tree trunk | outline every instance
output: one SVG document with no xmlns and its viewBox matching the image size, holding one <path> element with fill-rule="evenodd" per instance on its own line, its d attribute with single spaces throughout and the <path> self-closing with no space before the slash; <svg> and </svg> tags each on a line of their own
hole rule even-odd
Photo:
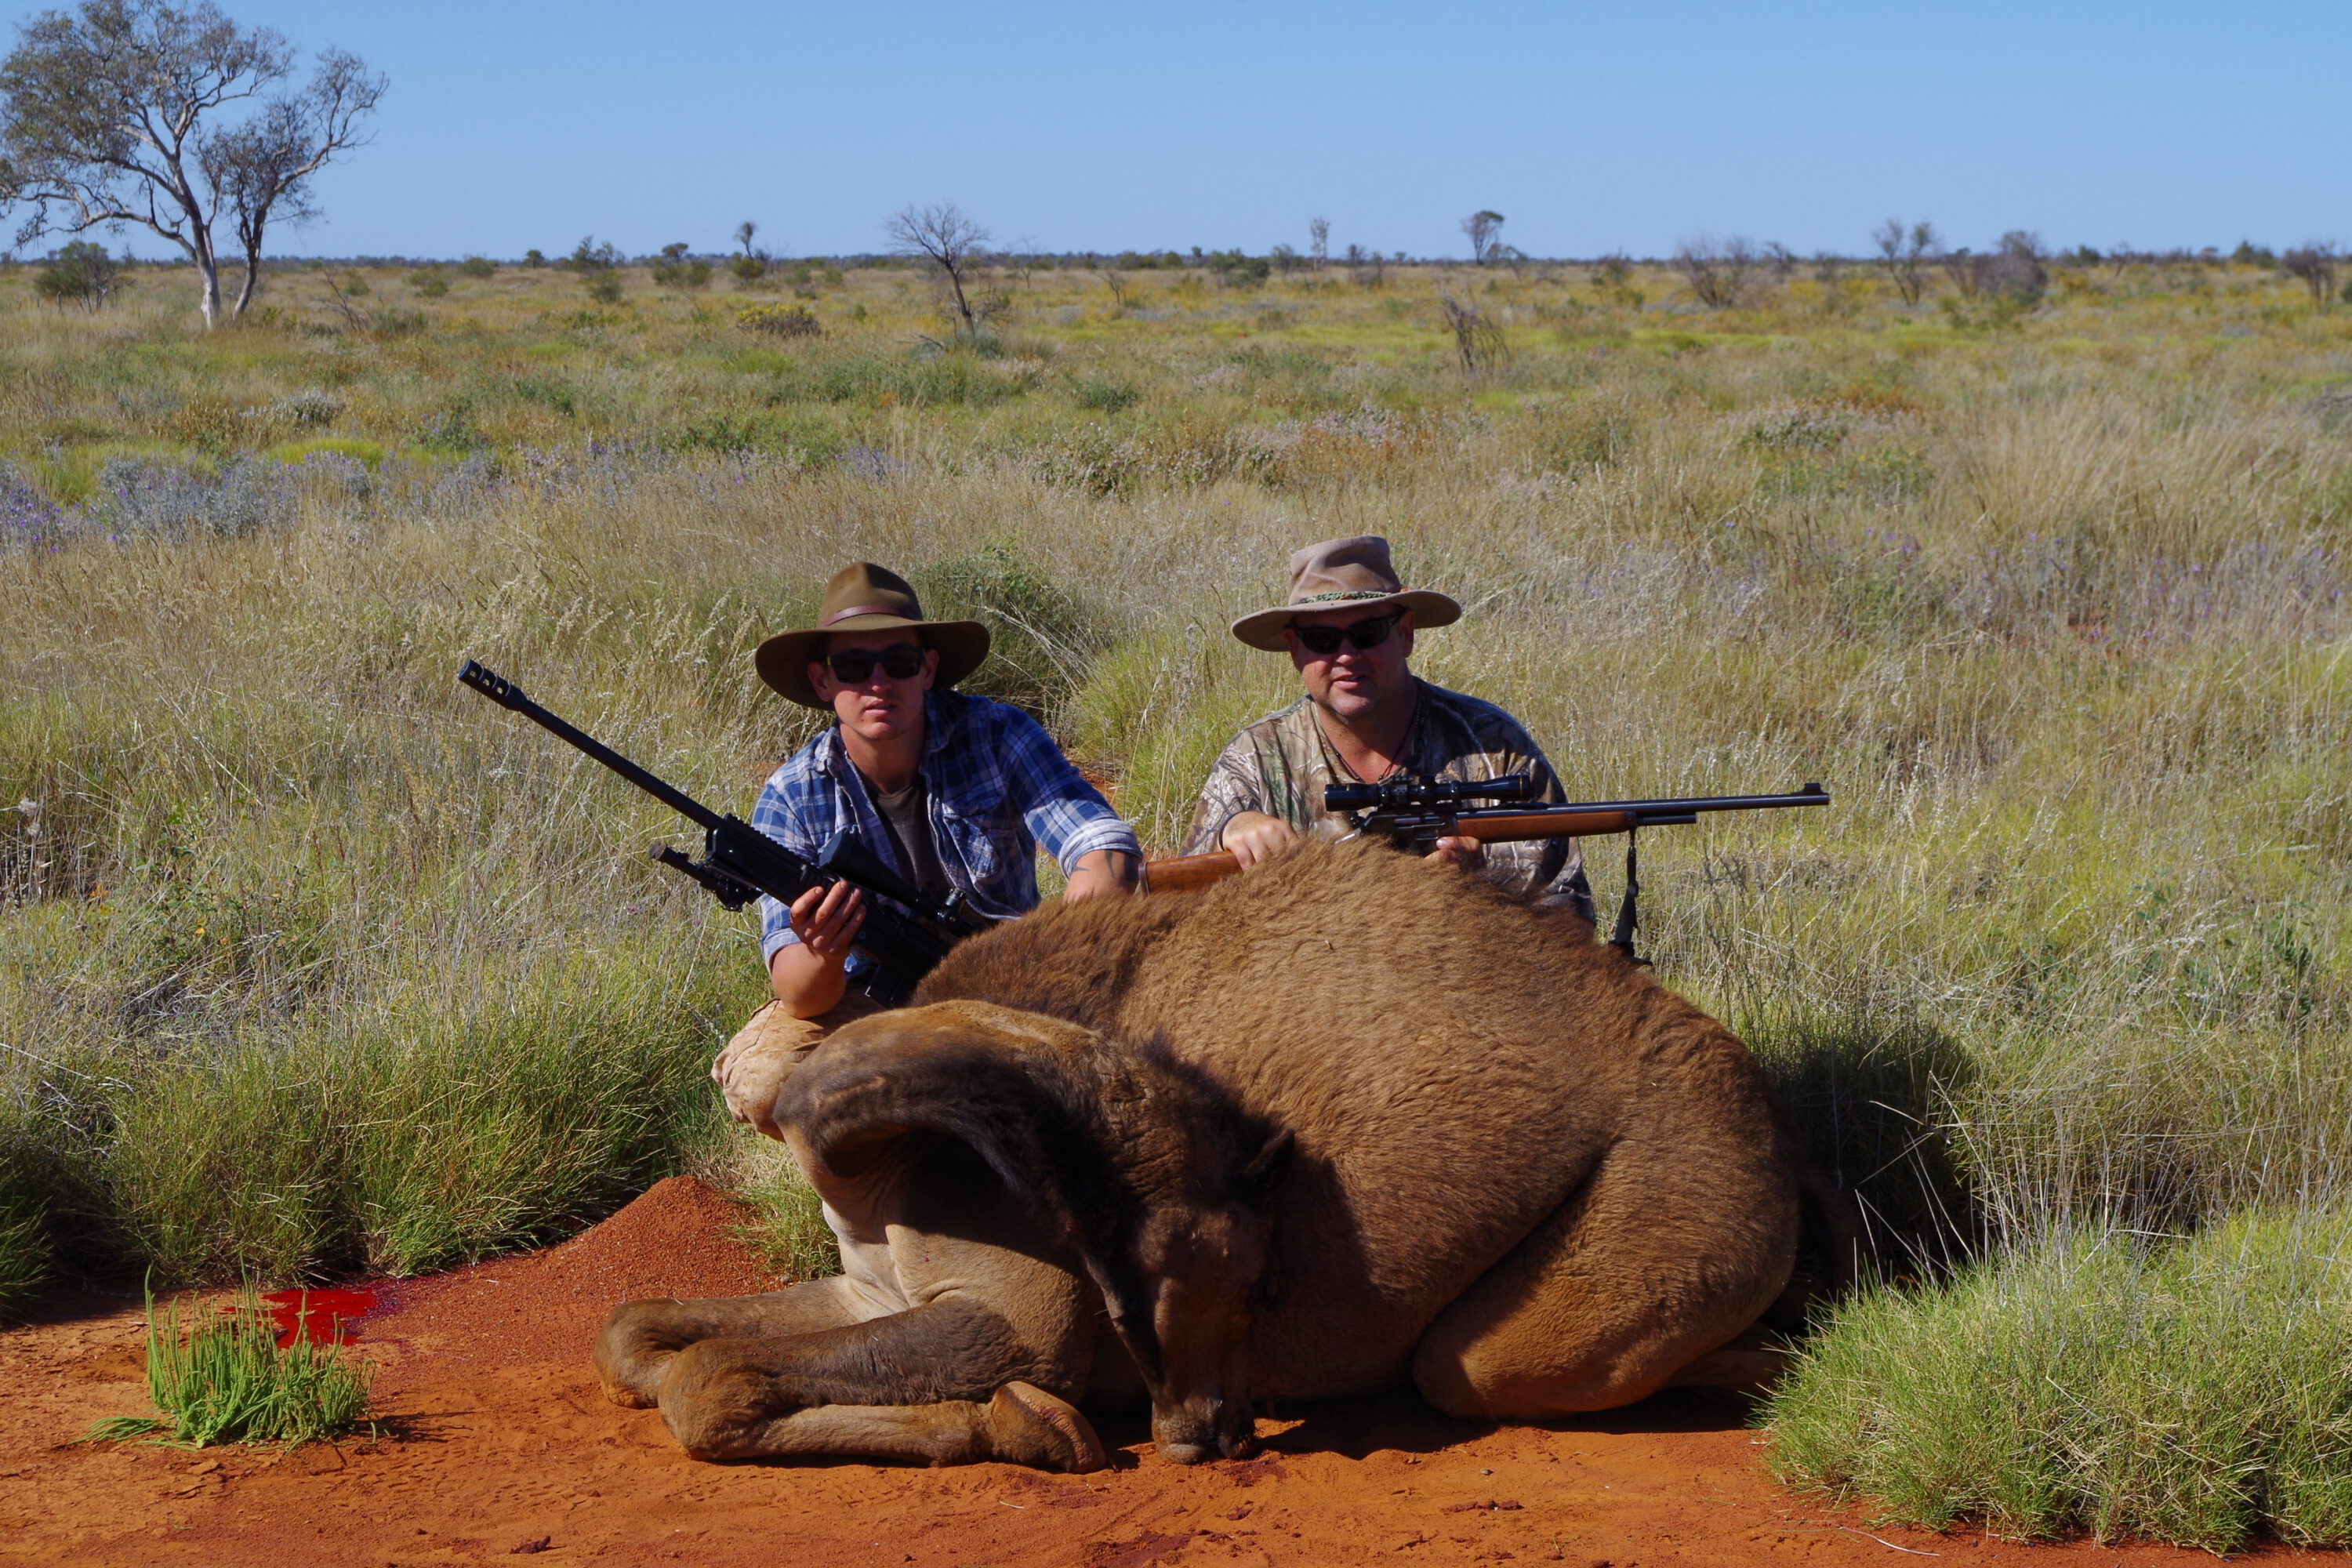
<svg viewBox="0 0 2352 1568">
<path fill-rule="evenodd" d="M 201 279 L 200 308 L 206 331 L 212 330 L 218 324 L 222 303 L 216 259 L 209 254 L 199 254 L 194 260 Z"/>
<path fill-rule="evenodd" d="M 248 252 L 245 259 L 245 277 L 239 289 L 233 310 L 233 319 L 241 321 L 257 290 L 260 261 L 257 254 Z"/>
</svg>

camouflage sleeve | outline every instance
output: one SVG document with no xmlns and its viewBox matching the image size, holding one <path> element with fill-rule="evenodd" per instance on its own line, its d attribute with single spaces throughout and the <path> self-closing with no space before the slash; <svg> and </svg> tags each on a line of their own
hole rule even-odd
<svg viewBox="0 0 2352 1568">
<path fill-rule="evenodd" d="M 1594 918 L 1593 903 L 1579 843 L 1575 839 L 1557 838 L 1488 847 L 1488 878 L 1507 891 L 1539 902 L 1566 904 L 1589 921 Z M 1525 772 L 1532 776 L 1535 798 L 1549 805 L 1566 803 L 1564 791 L 1547 758 L 1523 730 L 1511 736 L 1513 750 L 1494 759 L 1496 774 Z"/>
<path fill-rule="evenodd" d="M 1244 811 L 1266 811 L 1267 787 L 1249 731 L 1237 734 L 1218 756 L 1202 787 L 1192 824 L 1179 852 L 1184 856 L 1210 853 L 1221 848 L 1223 831 L 1234 816 Z"/>
</svg>

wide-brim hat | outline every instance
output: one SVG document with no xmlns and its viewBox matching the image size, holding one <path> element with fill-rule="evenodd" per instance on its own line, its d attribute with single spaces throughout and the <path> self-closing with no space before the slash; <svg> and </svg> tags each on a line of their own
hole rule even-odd
<svg viewBox="0 0 2352 1568">
<path fill-rule="evenodd" d="M 755 668 L 762 679 L 790 701 L 814 708 L 827 708 L 808 681 L 808 666 L 819 659 L 826 639 L 834 635 L 904 628 L 916 632 L 919 642 L 940 655 L 933 689 L 947 689 L 980 667 L 990 647 L 990 629 L 978 621 L 930 621 L 924 618 L 917 595 L 901 576 L 873 563 L 855 563 L 839 570 L 825 585 L 814 627 L 781 633 L 763 640 L 754 654 Z"/>
<path fill-rule="evenodd" d="M 1283 632 L 1299 614 L 1360 607 L 1370 612 L 1389 604 L 1412 610 L 1417 627 L 1444 626 L 1459 619 L 1462 606 L 1450 596 L 1428 589 L 1404 590 L 1391 565 L 1388 541 L 1379 536 L 1355 536 L 1322 542 L 1301 549 L 1290 557 L 1290 594 L 1286 605 L 1244 616 L 1232 623 L 1232 634 L 1248 646 L 1268 651 L 1286 651 Z"/>
</svg>

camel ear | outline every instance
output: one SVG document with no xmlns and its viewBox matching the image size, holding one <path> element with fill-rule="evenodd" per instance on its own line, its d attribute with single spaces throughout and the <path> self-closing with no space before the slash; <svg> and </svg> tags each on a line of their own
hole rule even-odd
<svg viewBox="0 0 2352 1568">
<path fill-rule="evenodd" d="M 1244 1168 L 1244 1181 L 1254 1201 L 1263 1203 L 1286 1169 L 1296 1147 L 1295 1131 L 1284 1128 L 1273 1135 Z"/>
<path fill-rule="evenodd" d="M 1058 1168 L 1073 1153 L 1097 1142 L 1066 1090 L 1066 1067 L 1050 1034 L 1022 1035 L 979 1016 L 968 1005 L 950 1004 L 876 1015 L 836 1030 L 787 1081 L 776 1102 L 775 1117 L 819 1163 L 847 1174 L 859 1152 L 915 1131 L 929 1131 L 954 1138 L 972 1149 L 1012 1189 L 1068 1219 Z"/>
</svg>

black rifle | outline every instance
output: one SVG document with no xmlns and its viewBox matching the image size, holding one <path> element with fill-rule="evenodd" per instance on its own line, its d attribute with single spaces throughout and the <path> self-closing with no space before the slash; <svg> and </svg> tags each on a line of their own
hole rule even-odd
<svg viewBox="0 0 2352 1568">
<path fill-rule="evenodd" d="M 1625 887 L 1612 942 L 1637 963 L 1634 947 L 1638 896 L 1638 832 L 1642 827 L 1692 824 L 1703 814 L 1827 805 L 1831 795 L 1816 782 L 1787 794 L 1528 805 L 1534 781 L 1527 774 L 1511 774 L 1483 781 L 1442 781 L 1408 778 L 1326 786 L 1326 809 L 1348 814 L 1355 834 L 1387 837 L 1399 847 L 1426 852 L 1440 837 L 1461 837 L 1496 842 L 1625 833 L 1628 837 Z"/>
<path fill-rule="evenodd" d="M 514 685 L 475 661 L 467 660 L 457 677 L 467 687 L 530 720 L 702 827 L 706 835 L 703 858 L 698 861 L 665 844 L 649 848 L 649 857 L 697 880 L 731 911 L 764 894 L 788 905 L 810 889 L 845 881 L 868 894 L 855 945 L 870 962 L 860 985 L 879 1005 L 901 1005 L 957 941 L 984 929 L 988 922 L 970 911 L 960 890 L 945 900 L 930 900 L 874 857 L 847 831 L 835 835 L 813 861 L 777 843 L 732 815 L 718 814 L 536 703 Z M 877 897 L 903 907 L 905 914 L 877 900 Z"/>
</svg>

